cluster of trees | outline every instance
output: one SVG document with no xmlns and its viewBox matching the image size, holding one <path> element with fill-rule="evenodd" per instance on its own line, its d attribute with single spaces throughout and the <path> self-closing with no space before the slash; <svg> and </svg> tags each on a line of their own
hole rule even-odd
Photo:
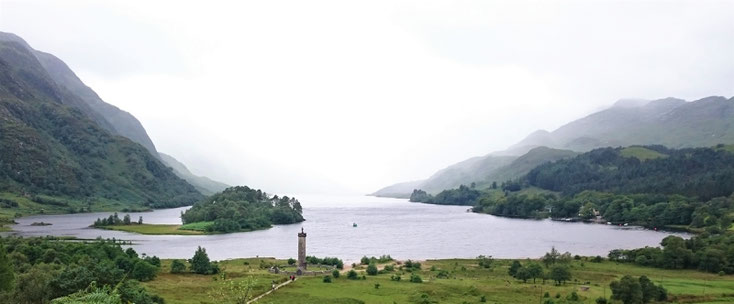
<svg viewBox="0 0 734 304">
<path fill-rule="evenodd" d="M 48 238 L 22 238 L 11 237 L 0 239 L 0 303 L 47 303 L 53 299 L 67 297 L 57 303 L 72 303 L 67 296 L 74 298 L 84 296 L 84 290 L 89 291 L 91 286 L 115 286 L 116 295 L 122 303 L 140 303 L 144 304 L 163 303 L 163 299 L 146 291 L 138 282 L 151 280 L 155 277 L 160 266 L 160 260 L 156 257 L 140 256 L 131 248 L 123 250 L 117 242 L 99 240 L 92 242 L 71 242 Z"/>
<path fill-rule="evenodd" d="M 411 202 L 418 202 L 443 205 L 462 205 L 473 206 L 482 194 L 483 193 L 473 187 L 462 185 L 460 187 L 455 189 L 450 189 L 442 191 L 436 195 L 432 196 L 424 191 L 417 189 L 412 192 L 410 199 Z"/>
<path fill-rule="evenodd" d="M 133 222 L 129 214 L 126 214 L 121 220 L 117 212 L 116 212 L 113 214 L 106 218 L 99 218 L 93 223 L 92 227 L 99 227 L 117 225 L 128 225 L 139 224 L 137 225 L 143 224 L 143 219 L 141 215 L 138 219 L 137 222 Z"/>
<path fill-rule="evenodd" d="M 548 279 L 552 280 L 558 285 L 564 284 L 572 278 L 569 265 L 572 261 L 571 254 L 567 252 L 562 254 L 553 247 L 550 252 L 546 253 L 541 259 L 546 269 L 537 262 L 530 261 L 523 265 L 520 261 L 514 260 L 508 270 L 509 275 L 516 279 L 521 280 L 525 283 L 532 278 L 534 284 L 537 279 L 542 279 L 543 283 Z"/>
<path fill-rule="evenodd" d="M 328 265 L 336 267 L 338 269 L 343 269 L 343 262 L 341 259 L 334 257 L 328 257 L 320 258 L 313 256 L 307 256 L 305 261 L 309 264 L 314 265 Z"/>
<path fill-rule="evenodd" d="M 661 286 L 656 286 L 647 276 L 642 276 L 637 279 L 629 275 L 625 275 L 618 281 L 614 281 L 610 283 L 610 288 L 612 292 L 612 299 L 620 301 L 625 304 L 640 304 L 664 301 L 667 299 L 667 290 Z"/>
<path fill-rule="evenodd" d="M 372 256 L 372 257 L 363 256 L 360 260 L 360 264 L 363 265 L 367 265 L 377 263 L 385 263 L 390 262 L 394 260 L 390 255 L 382 255 L 378 257 L 377 257 Z"/>
<path fill-rule="evenodd" d="M 661 243 L 662 248 L 658 247 L 647 247 L 629 250 L 616 249 L 611 251 L 608 256 L 610 260 L 620 262 L 633 263 L 643 266 L 672 269 L 697 269 L 708 272 L 726 274 L 734 274 L 734 233 L 725 233 L 713 235 L 707 232 L 686 240 L 676 236 L 667 236 Z"/>
<path fill-rule="evenodd" d="M 209 227 L 210 232 L 225 232 L 247 231 L 268 228 L 275 224 L 290 224 L 304 221 L 301 204 L 295 198 L 271 196 L 260 190 L 255 190 L 245 186 L 238 186 L 229 188 L 195 204 L 181 216 L 184 224 L 200 222 L 214 222 Z"/>
<path fill-rule="evenodd" d="M 715 197 L 728 196 L 734 192 L 734 154 L 723 149 L 712 148 L 669 149 L 662 146 L 647 146 L 643 148 L 660 153 L 662 157 L 642 161 L 637 158 L 624 155 L 623 148 L 602 148 L 593 150 L 575 157 L 541 165 L 530 171 L 524 179 L 527 185 L 571 195 L 587 190 L 593 190 L 617 193 L 643 193 L 676 194 L 698 198 L 705 201 Z"/>
</svg>

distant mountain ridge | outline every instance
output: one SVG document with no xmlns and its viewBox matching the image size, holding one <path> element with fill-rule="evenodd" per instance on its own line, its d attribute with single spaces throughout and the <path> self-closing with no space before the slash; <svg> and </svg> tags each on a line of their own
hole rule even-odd
<svg viewBox="0 0 734 304">
<path fill-rule="evenodd" d="M 378 196 L 408 198 L 414 189 L 420 189 L 432 194 L 437 194 L 443 190 L 455 188 L 464 185 L 476 184 L 480 188 L 488 187 L 494 182 L 500 183 L 507 180 L 521 177 L 535 167 L 544 163 L 578 155 L 574 151 L 554 149 L 545 147 L 536 147 L 520 157 L 512 156 L 491 154 L 480 157 L 475 157 L 448 167 L 439 171 L 426 180 L 402 183 L 383 188 L 372 194 Z"/>
<path fill-rule="evenodd" d="M 203 176 L 198 176 L 189 171 L 189 170 L 185 165 L 169 155 L 159 152 L 160 157 L 163 162 L 174 170 L 175 174 L 192 184 L 200 193 L 207 195 L 211 195 L 222 191 L 231 186 L 217 181 L 215 181 Z"/>
<path fill-rule="evenodd" d="M 528 172 L 529 163 L 520 170 L 520 164 L 515 164 L 512 170 L 504 164 L 493 168 L 489 166 L 482 167 L 476 164 L 502 163 L 508 159 L 514 160 L 521 158 L 535 149 L 543 147 L 550 150 L 536 150 L 532 156 L 534 166 L 572 156 L 576 153 L 589 151 L 597 148 L 640 145 L 661 145 L 671 148 L 709 147 L 719 144 L 734 144 L 734 97 L 729 99 L 719 96 L 712 96 L 690 102 L 675 98 L 667 98 L 655 100 L 625 99 L 618 101 L 611 107 L 571 122 L 551 132 L 539 129 L 506 150 L 494 152 L 482 157 L 475 157 L 440 170 L 425 182 L 411 185 L 431 193 L 436 193 L 446 189 L 454 188 L 461 184 L 469 184 L 473 182 L 480 184 L 493 180 L 498 182 L 518 177 Z M 396 193 L 397 187 L 390 186 L 373 193 L 387 196 L 388 192 Z M 411 193 L 399 192 L 395 196 L 406 197 Z M 567 152 L 559 154 L 559 149 Z M 515 170 L 511 174 L 502 173 Z"/>
</svg>

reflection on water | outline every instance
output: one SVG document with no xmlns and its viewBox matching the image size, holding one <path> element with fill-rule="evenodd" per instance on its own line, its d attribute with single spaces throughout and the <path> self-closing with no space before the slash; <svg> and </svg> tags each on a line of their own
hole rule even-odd
<svg viewBox="0 0 734 304">
<path fill-rule="evenodd" d="M 154 236 L 89 228 L 96 218 L 109 216 L 110 213 L 35 216 L 17 219 L 13 234 L 25 236 L 72 236 L 88 239 L 99 237 L 133 240 L 136 251 L 165 258 L 190 258 L 197 246 L 205 247 L 211 258 L 216 260 L 241 257 L 268 256 L 281 258 L 296 257 L 297 233 L 303 227 L 308 234 L 308 255 L 335 256 L 353 262 L 364 255 L 373 256 L 389 254 L 398 259 L 471 258 L 480 255 L 490 255 L 501 258 L 539 257 L 553 246 L 560 250 L 582 255 L 605 255 L 612 249 L 657 246 L 664 237 L 673 234 L 687 237 L 683 233 L 658 232 L 632 227 L 623 227 L 594 224 L 512 219 L 468 212 L 466 206 L 444 206 L 410 203 L 406 200 L 356 196 L 296 196 L 301 201 L 306 222 L 290 225 L 283 225 L 260 231 L 207 236 Z M 180 224 L 180 214 L 186 207 L 130 214 L 133 219 L 143 216 L 145 223 L 168 224 Z M 29 226 L 32 222 L 42 222 L 54 224 L 50 226 Z"/>
</svg>

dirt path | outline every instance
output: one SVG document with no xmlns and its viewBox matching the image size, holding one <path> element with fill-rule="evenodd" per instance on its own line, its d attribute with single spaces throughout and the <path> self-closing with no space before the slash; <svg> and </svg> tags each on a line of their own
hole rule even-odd
<svg viewBox="0 0 734 304">
<path fill-rule="evenodd" d="M 273 289 L 270 290 L 265 293 L 262 294 L 247 302 L 247 304 L 255 303 L 257 301 L 275 291 L 295 281 L 296 280 L 287 280 L 287 281 L 278 285 Z M 298 280 L 298 278 L 295 279 Z"/>
</svg>

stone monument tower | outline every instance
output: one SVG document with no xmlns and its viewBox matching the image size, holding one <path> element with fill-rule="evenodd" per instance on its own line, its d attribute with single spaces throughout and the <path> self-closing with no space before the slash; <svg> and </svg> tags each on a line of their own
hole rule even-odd
<svg viewBox="0 0 734 304">
<path fill-rule="evenodd" d="M 307 269 L 306 256 L 306 238 L 307 234 L 303 231 L 303 227 L 300 233 L 298 233 L 298 268 L 299 272 L 305 271 Z"/>
</svg>

